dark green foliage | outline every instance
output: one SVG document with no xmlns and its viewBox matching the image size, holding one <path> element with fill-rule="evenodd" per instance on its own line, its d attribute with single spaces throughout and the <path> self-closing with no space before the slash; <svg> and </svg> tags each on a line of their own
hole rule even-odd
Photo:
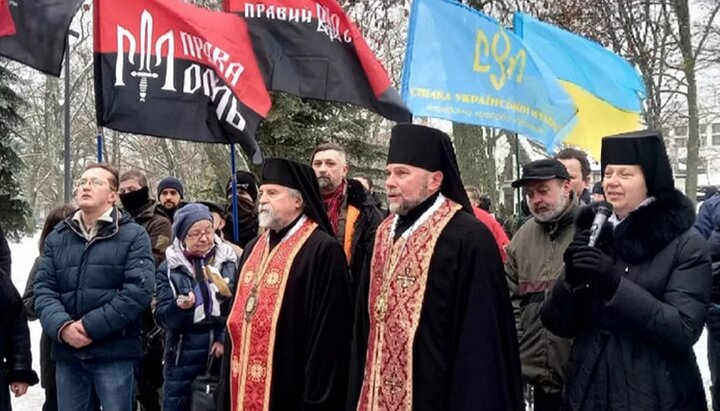
<svg viewBox="0 0 720 411">
<path fill-rule="evenodd" d="M 0 225 L 9 237 L 16 239 L 21 235 L 28 232 L 29 219 L 32 213 L 28 204 L 21 194 L 21 182 L 17 180 L 23 166 L 22 161 L 18 154 L 19 150 L 15 136 L 15 129 L 22 121 L 19 110 L 23 103 L 22 99 L 10 88 L 10 84 L 18 79 L 6 68 L 0 65 Z"/>
<path fill-rule="evenodd" d="M 265 157 L 282 157 L 309 164 L 314 148 L 319 144 L 326 142 L 336 142 L 346 149 L 350 161 L 355 171 L 366 172 L 373 169 L 378 161 L 384 157 L 386 150 L 383 146 L 373 143 L 371 133 L 371 124 L 378 120 L 366 110 L 352 105 L 304 99 L 285 94 L 273 93 L 273 107 L 267 118 L 261 123 L 257 133 L 257 139 Z"/>
</svg>

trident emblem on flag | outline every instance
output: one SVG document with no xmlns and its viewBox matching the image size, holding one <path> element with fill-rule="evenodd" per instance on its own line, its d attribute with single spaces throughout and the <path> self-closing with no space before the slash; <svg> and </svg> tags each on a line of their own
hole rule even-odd
<svg viewBox="0 0 720 411">
<path fill-rule="evenodd" d="M 153 16 L 145 9 L 141 15 L 139 68 L 129 73 L 132 77 L 139 78 L 139 94 L 140 102 L 146 102 L 148 87 L 148 79 L 156 79 L 161 76 L 152 69 L 161 65 L 163 61 L 162 50 L 165 45 L 167 53 L 165 82 L 161 90 L 176 91 L 174 84 L 174 42 L 173 31 L 169 30 L 154 42 L 155 50 L 155 63 L 153 68 L 152 62 L 153 58 Z M 136 38 L 130 31 L 119 25 L 117 29 L 118 52 L 116 68 L 116 79 L 115 86 L 125 86 L 124 77 L 124 65 L 125 61 L 124 52 L 124 40 L 127 40 L 129 47 L 127 59 L 131 65 L 135 65 Z"/>
<path fill-rule="evenodd" d="M 153 19 L 149 12 L 146 10 L 142 13 L 141 20 L 140 47 L 140 66 L 138 71 L 132 71 L 131 76 L 136 77 L 140 77 L 139 89 L 140 101 L 144 103 L 147 95 L 147 86 L 148 78 L 157 79 L 159 75 L 151 71 L 152 48 L 153 26 Z"/>
</svg>

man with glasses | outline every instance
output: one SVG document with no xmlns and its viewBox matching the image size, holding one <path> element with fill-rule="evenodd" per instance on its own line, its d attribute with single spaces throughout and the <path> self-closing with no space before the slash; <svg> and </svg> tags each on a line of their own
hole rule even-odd
<svg viewBox="0 0 720 411">
<path fill-rule="evenodd" d="M 75 187 L 76 201 L 79 207 L 72 217 L 57 225 L 46 241 L 35 283 L 35 304 L 44 332 L 53 339 L 52 354 L 57 363 L 57 385 L 59 409 L 70 411 L 92 411 L 101 406 L 104 411 L 129 411 L 134 409 L 134 376 L 137 364 L 143 353 L 141 341 L 141 314 L 150 305 L 155 281 L 154 264 L 149 237 L 143 228 L 132 221 L 130 216 L 114 206 L 118 198 L 118 171 L 106 164 L 90 164 L 85 170 Z"/>
</svg>

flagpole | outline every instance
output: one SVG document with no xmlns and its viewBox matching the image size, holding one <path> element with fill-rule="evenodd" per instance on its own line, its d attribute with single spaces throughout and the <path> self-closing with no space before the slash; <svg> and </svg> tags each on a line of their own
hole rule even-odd
<svg viewBox="0 0 720 411">
<path fill-rule="evenodd" d="M 234 241 L 236 244 L 239 240 L 239 232 L 238 209 L 238 197 L 237 192 L 236 169 L 236 156 L 235 145 L 233 142 L 230 146 L 231 150 L 231 174 L 232 196 L 233 234 Z"/>
<path fill-rule="evenodd" d="M 102 129 L 98 129 L 97 142 L 97 162 L 102 164 L 103 160 L 103 142 Z"/>
<path fill-rule="evenodd" d="M 71 116 L 70 105 L 70 37 L 79 37 L 79 34 L 73 30 L 68 30 L 67 43 L 65 47 L 65 88 L 64 92 L 65 96 L 64 107 L 64 201 L 67 205 L 70 201 L 71 193 L 71 169 L 70 152 L 71 148 L 70 127 Z"/>
<path fill-rule="evenodd" d="M 515 153 L 516 171 L 517 179 L 521 179 L 521 170 L 520 172 L 521 167 L 520 162 L 519 137 L 519 133 L 515 133 Z M 516 211 L 519 216 L 522 211 L 522 188 L 518 187 L 516 190 L 517 192 L 517 198 L 518 198 L 516 206 L 517 206 L 517 211 Z"/>
</svg>

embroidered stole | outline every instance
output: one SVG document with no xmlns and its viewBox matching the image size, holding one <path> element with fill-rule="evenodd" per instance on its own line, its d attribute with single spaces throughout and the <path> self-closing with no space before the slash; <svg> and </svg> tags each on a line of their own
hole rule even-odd
<svg viewBox="0 0 720 411">
<path fill-rule="evenodd" d="M 260 237 L 243 267 L 237 287 L 237 295 L 227 323 L 227 327 L 232 343 L 230 390 L 232 411 L 264 411 L 269 409 L 276 327 L 291 267 L 297 254 L 318 225 L 306 219 L 295 232 L 292 232 L 270 252 L 267 231 Z"/>
<path fill-rule="evenodd" d="M 393 219 L 386 219 L 378 229 L 375 242 L 376 246 L 372 258 L 368 308 L 370 325 L 363 384 L 357 411 L 411 411 L 413 407 L 413 346 L 424 298 L 430 262 L 438 238 L 450 220 L 462 206 L 446 198 L 438 209 L 407 238 L 402 236 L 393 244 Z"/>
</svg>

